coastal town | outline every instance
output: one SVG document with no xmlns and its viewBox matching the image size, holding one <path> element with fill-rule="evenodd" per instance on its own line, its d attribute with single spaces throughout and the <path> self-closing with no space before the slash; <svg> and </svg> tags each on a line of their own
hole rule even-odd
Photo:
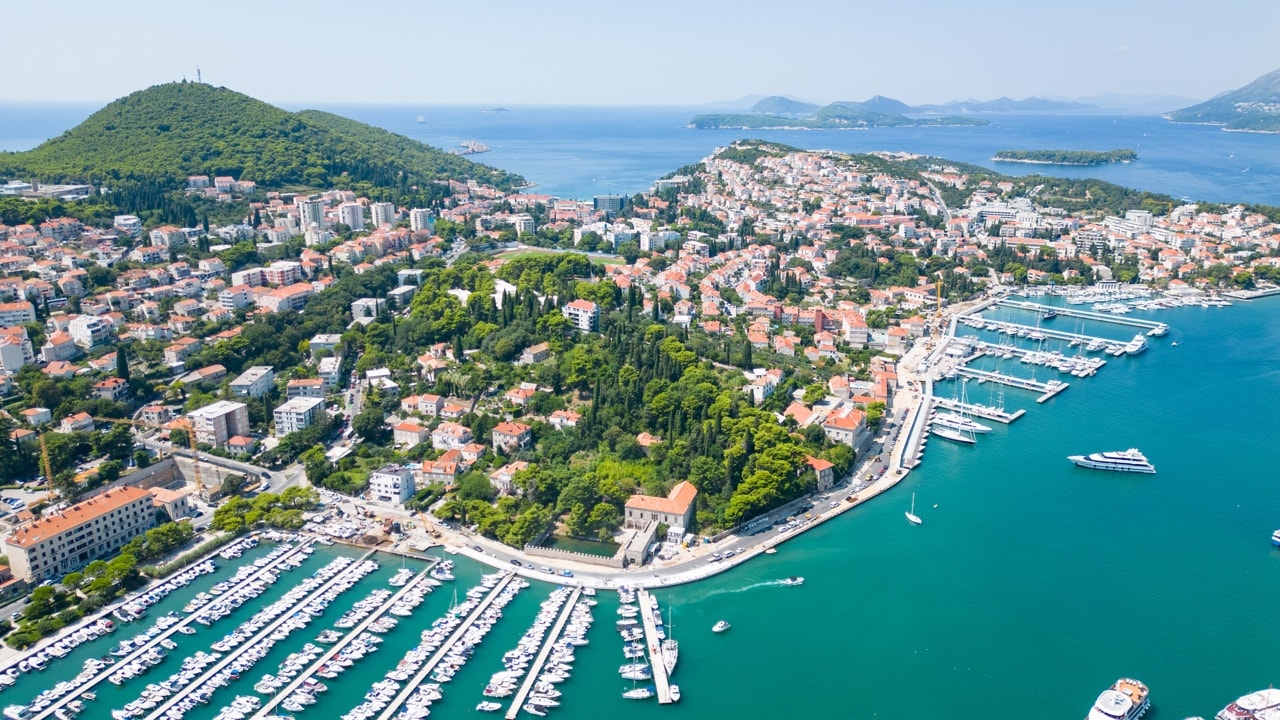
<svg viewBox="0 0 1280 720">
<path fill-rule="evenodd" d="M 852 156 L 743 141 L 657 181 L 647 193 L 573 200 L 453 180 L 441 181 L 443 203 L 411 208 L 346 190 L 283 192 L 226 176 L 187 177 L 186 195 L 246 209 L 243 222 L 182 227 L 119 214 L 100 227 L 65 215 L 0 228 L 0 361 L 5 453 L 3 598 L 16 599 L 42 587 L 41 601 L 12 613 L 11 648 L 47 648 L 67 622 L 90 616 L 140 575 L 175 569 L 261 533 L 307 531 L 314 538 L 424 558 L 436 546 L 530 578 L 553 576 L 579 589 L 563 607 L 563 626 L 584 589 L 669 585 L 701 579 L 752 558 L 883 493 L 916 466 L 938 360 L 957 326 L 1015 290 L 1110 293 L 1140 286 L 1145 296 L 1188 304 L 1271 295 L 1280 276 L 1280 223 L 1243 207 L 1073 212 L 1040 202 L 1043 187 L 975 176 L 945 161 L 900 154 Z M 91 185 L 48 185 L 33 178 L 7 180 L 0 195 L 73 204 L 100 191 Z M 510 599 L 507 581 L 494 579 L 478 597 Z M 663 674 L 661 701 L 679 700 Z"/>
</svg>

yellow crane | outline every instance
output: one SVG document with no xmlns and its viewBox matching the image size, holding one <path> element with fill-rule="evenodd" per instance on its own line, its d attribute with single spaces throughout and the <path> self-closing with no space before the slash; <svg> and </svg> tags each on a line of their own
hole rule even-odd
<svg viewBox="0 0 1280 720">
<path fill-rule="evenodd" d="M 206 493 L 201 476 L 199 463 L 198 448 L 193 427 L 189 427 L 186 431 L 190 448 L 192 453 L 193 467 L 193 479 L 197 489 L 197 493 L 203 497 Z M 163 430 L 163 426 L 158 424 L 129 419 L 98 417 L 94 417 L 94 421 L 122 424 L 143 428 Z M 45 462 L 47 466 L 47 454 Z M 42 437 L 42 448 L 43 446 L 43 435 Z"/>
</svg>

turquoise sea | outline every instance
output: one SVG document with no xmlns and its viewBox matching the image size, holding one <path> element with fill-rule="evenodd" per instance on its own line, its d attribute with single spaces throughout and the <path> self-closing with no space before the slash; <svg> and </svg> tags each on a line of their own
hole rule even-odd
<svg viewBox="0 0 1280 720">
<path fill-rule="evenodd" d="M 1275 299 L 1227 308 L 1179 308 L 1154 314 L 1172 330 L 1141 356 L 1112 359 L 1095 377 L 1081 380 L 1044 406 L 1022 391 L 1005 391 L 1005 406 L 1028 408 L 1025 418 L 980 438 L 975 448 L 930 441 L 923 464 L 894 491 L 784 544 L 779 551 L 707 581 L 655 592 L 665 608 L 671 606 L 682 655 L 674 677 L 685 696 L 677 707 L 621 699 L 621 643 L 613 628 L 617 597 L 602 592 L 593 629 L 554 717 L 569 720 L 649 718 L 657 714 L 688 718 L 899 717 L 906 712 L 963 720 L 1082 717 L 1099 692 L 1122 674 L 1148 683 L 1158 718 L 1210 716 L 1238 696 L 1280 680 L 1280 644 L 1274 618 L 1280 587 L 1280 555 L 1267 541 L 1280 522 L 1280 488 L 1270 465 L 1280 446 L 1273 405 L 1280 392 L 1280 324 L 1274 323 Z M 328 695 L 298 718 L 336 718 L 351 708 L 450 603 L 489 570 L 459 558 L 456 583 L 439 589 L 372 654 L 334 682 Z M 537 582 L 520 595 L 432 711 L 433 719 L 471 717 L 486 680 L 530 623 L 552 586 Z M 222 690 L 210 706 L 190 717 L 203 720 L 329 624 L 407 561 L 381 554 L 383 568 L 341 597 L 320 621 L 282 643 L 234 691 Z M 215 641 L 252 613 L 250 606 L 194 636 L 174 635 L 180 646 L 163 665 L 120 689 L 104 684 L 88 717 L 102 717 L 169 673 L 182 657 Z M 1143 477 L 1078 469 L 1065 460 L 1066 454 L 1141 447 L 1160 472 Z M 3 702 L 24 701 L 130 633 L 127 627 L 3 693 Z M 324 548 L 253 605 L 267 602 L 345 548 Z M 911 527 L 902 516 L 913 491 L 924 525 Z M 188 588 L 200 592 L 231 571 L 225 567 Z M 1127 339 L 1129 332 L 1088 325 L 1082 330 Z M 807 578 L 802 587 L 782 587 L 776 580 L 793 574 Z M 173 596 L 151 610 L 151 617 L 184 604 Z M 988 387 L 970 385 L 970 401 L 987 402 Z M 719 618 L 733 623 L 724 635 L 709 631 Z M 1076 321 L 1060 315 L 1057 329 L 1075 330 Z M 1028 365 L 1003 369 L 1028 376 Z"/>
</svg>

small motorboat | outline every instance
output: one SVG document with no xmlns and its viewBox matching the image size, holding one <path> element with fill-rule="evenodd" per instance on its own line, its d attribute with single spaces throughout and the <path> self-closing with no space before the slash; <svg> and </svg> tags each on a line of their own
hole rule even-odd
<svg viewBox="0 0 1280 720">
<path fill-rule="evenodd" d="M 792 576 L 780 581 L 780 584 L 786 586 L 798 586 L 804 584 L 804 577 Z"/>
<path fill-rule="evenodd" d="M 721 633 L 727 631 L 731 626 L 726 620 L 721 620 L 716 622 L 712 629 L 713 632 L 717 633 Z"/>
</svg>

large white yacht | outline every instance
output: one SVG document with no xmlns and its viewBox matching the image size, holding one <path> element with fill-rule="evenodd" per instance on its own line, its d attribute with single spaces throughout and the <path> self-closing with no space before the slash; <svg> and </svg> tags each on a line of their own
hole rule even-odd
<svg viewBox="0 0 1280 720">
<path fill-rule="evenodd" d="M 1147 349 L 1148 345 L 1146 338 L 1141 334 L 1137 334 L 1131 341 L 1124 346 L 1124 352 L 1130 355 L 1135 355 L 1143 352 Z"/>
<path fill-rule="evenodd" d="M 1142 682 L 1129 678 L 1121 678 L 1099 696 L 1088 714 L 1086 720 L 1136 720 L 1142 717 L 1149 708 L 1149 690 Z"/>
<path fill-rule="evenodd" d="M 1280 713 L 1280 689 L 1268 688 L 1240 697 L 1217 714 L 1215 720 L 1250 720 L 1274 717 L 1274 713 Z"/>
<path fill-rule="evenodd" d="M 991 427 L 977 422 L 966 416 L 958 413 L 945 412 L 936 414 L 932 417 L 932 421 L 935 425 L 947 427 L 958 430 L 976 433 L 987 433 L 991 431 Z"/>
<path fill-rule="evenodd" d="M 1155 473 L 1156 469 L 1138 449 L 1130 449 L 1125 451 L 1117 451 L 1068 456 L 1068 459 L 1077 465 L 1088 468 L 1126 472 Z"/>
</svg>

